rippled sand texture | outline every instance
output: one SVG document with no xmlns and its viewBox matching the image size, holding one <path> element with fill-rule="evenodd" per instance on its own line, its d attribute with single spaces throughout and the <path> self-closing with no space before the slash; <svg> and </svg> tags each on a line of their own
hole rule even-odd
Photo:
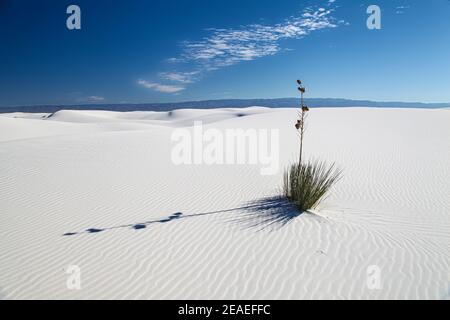
<svg viewBox="0 0 450 320">
<path fill-rule="evenodd" d="M 305 143 L 305 156 L 338 163 L 345 175 L 315 213 L 298 214 L 287 204 L 275 197 L 281 184 L 282 168 L 297 158 L 298 138 L 294 128 L 297 110 L 256 108 L 245 109 L 185 110 L 161 112 L 60 111 L 54 114 L 0 114 L 0 297 L 8 299 L 295 299 L 331 298 L 344 299 L 448 299 L 450 292 L 450 110 L 338 108 L 314 109 L 310 112 Z M 192 126 L 195 119 L 203 121 L 204 129 L 271 128 L 280 130 L 280 171 L 274 176 L 262 176 L 258 165 L 174 165 L 171 161 L 171 134 L 175 128 Z M 66 285 L 70 265 L 78 265 L 81 271 L 81 290 L 69 290 Z M 373 265 L 380 269 L 381 289 L 368 288 L 368 267 Z"/>
</svg>

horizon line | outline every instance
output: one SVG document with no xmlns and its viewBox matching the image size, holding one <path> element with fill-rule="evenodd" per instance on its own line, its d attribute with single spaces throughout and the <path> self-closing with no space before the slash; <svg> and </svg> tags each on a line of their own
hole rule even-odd
<svg viewBox="0 0 450 320">
<path fill-rule="evenodd" d="M 8 105 L 0 106 L 0 109 L 5 108 L 16 108 L 39 107 L 61 107 L 68 106 L 66 107 L 81 106 L 91 106 L 136 105 L 144 105 L 148 104 L 157 105 L 165 105 L 189 103 L 193 103 L 219 101 L 230 101 L 271 100 L 279 100 L 296 99 L 300 99 L 300 97 L 283 97 L 279 98 L 232 98 L 210 99 L 187 100 L 170 102 L 113 102 L 109 103 L 105 102 L 99 103 L 88 103 L 90 102 L 83 103 L 79 103 L 49 104 L 20 105 Z M 450 102 L 431 102 L 409 101 L 399 101 L 379 100 L 381 101 L 366 99 L 335 98 L 325 98 L 312 97 L 308 98 L 305 98 L 305 100 L 339 100 L 360 102 L 381 103 L 386 103 L 393 104 L 397 103 L 402 104 L 412 104 L 435 105 L 444 105 L 448 104 L 450 107 Z"/>
</svg>

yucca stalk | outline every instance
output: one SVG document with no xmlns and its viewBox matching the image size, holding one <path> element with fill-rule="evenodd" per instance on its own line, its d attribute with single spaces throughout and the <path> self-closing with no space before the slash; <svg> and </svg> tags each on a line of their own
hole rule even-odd
<svg viewBox="0 0 450 320">
<path fill-rule="evenodd" d="M 310 209 L 314 209 L 324 198 L 329 190 L 341 177 L 341 170 L 337 169 L 334 163 L 329 166 L 323 162 L 317 161 L 311 161 L 305 164 L 302 159 L 303 147 L 303 142 L 305 130 L 305 123 L 309 109 L 304 103 L 304 98 L 305 88 L 300 80 L 296 80 L 299 86 L 298 89 L 301 93 L 301 111 L 295 127 L 300 132 L 300 147 L 299 162 L 291 165 L 284 173 L 283 190 L 284 196 L 291 202 L 295 204 L 300 211 L 306 211 Z"/>
<path fill-rule="evenodd" d="M 302 84 L 301 80 L 297 80 L 297 84 L 299 85 L 298 89 L 301 93 L 301 97 L 300 118 L 297 122 L 295 126 L 300 133 L 300 143 L 299 160 L 299 164 L 303 163 L 302 162 L 303 144 L 303 140 L 305 129 L 306 114 L 309 110 L 309 109 L 304 103 L 304 97 L 303 97 L 306 90 L 304 86 L 302 86 Z"/>
</svg>

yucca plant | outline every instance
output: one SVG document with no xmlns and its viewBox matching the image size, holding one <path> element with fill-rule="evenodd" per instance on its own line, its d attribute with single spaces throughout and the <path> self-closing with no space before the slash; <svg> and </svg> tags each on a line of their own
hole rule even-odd
<svg viewBox="0 0 450 320">
<path fill-rule="evenodd" d="M 303 148 L 303 141 L 305 130 L 305 123 L 309 109 L 304 103 L 303 96 L 306 90 L 301 81 L 297 79 L 298 89 L 301 94 L 301 108 L 297 122 L 295 126 L 300 134 L 300 143 L 299 162 L 291 165 L 284 173 L 283 189 L 283 193 L 286 198 L 297 206 L 300 211 L 306 211 L 310 209 L 314 209 L 324 198 L 330 189 L 341 177 L 342 171 L 336 168 L 335 164 L 328 165 L 324 162 L 315 160 L 305 163 L 302 158 Z"/>
<path fill-rule="evenodd" d="M 329 190 L 339 179 L 341 175 L 341 171 L 336 168 L 335 164 L 328 165 L 324 162 L 315 160 L 305 163 L 297 163 L 290 166 L 284 174 L 283 194 L 291 202 L 295 204 L 301 212 L 316 208 L 319 203 L 322 201 Z"/>
</svg>

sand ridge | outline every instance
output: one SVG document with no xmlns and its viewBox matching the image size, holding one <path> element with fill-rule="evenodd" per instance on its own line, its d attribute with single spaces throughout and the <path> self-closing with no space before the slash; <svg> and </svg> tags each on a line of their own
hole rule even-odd
<svg viewBox="0 0 450 320">
<path fill-rule="evenodd" d="M 344 108 L 313 109 L 310 114 L 305 143 L 306 156 L 335 162 L 344 169 L 344 177 L 314 214 L 304 213 L 290 220 L 284 225 L 268 225 L 264 214 L 273 213 L 271 205 L 281 183 L 282 170 L 274 176 L 262 176 L 257 166 L 239 165 L 217 166 L 175 166 L 170 162 L 171 134 L 176 128 L 191 128 L 195 120 L 201 120 L 206 128 L 275 128 L 280 130 L 281 144 L 280 162 L 283 166 L 296 159 L 298 137 L 293 128 L 297 109 L 253 108 L 203 110 L 188 109 L 169 112 L 126 112 L 62 110 L 53 114 L 0 114 L 0 293 L 3 298 L 98 299 L 272 299 L 354 298 L 359 299 L 449 299 L 450 229 L 450 114 L 449 110 Z M 69 265 L 78 265 L 81 271 L 81 290 L 69 290 L 66 285 Z M 374 264 L 381 270 L 381 289 L 370 290 L 367 285 L 367 269 Z M 288 210 L 281 201 L 274 210 Z"/>
</svg>

